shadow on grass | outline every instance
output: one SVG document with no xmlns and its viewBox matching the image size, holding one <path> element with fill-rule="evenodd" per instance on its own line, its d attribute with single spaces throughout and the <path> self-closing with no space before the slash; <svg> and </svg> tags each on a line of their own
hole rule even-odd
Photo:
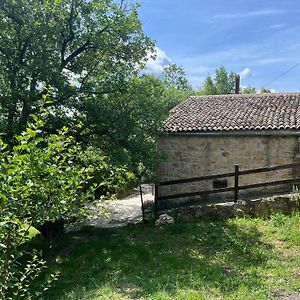
<svg viewBox="0 0 300 300">
<path fill-rule="evenodd" d="M 116 230 L 105 230 L 86 228 L 79 232 L 66 234 L 59 239 L 55 247 L 48 253 L 50 261 L 56 260 L 49 269 L 55 269 L 61 272 L 60 278 L 48 292 L 45 299 L 82 299 L 86 293 L 94 293 L 108 287 L 127 297 L 152 297 L 159 291 L 163 291 L 172 296 L 180 289 L 188 289 L 200 291 L 206 290 L 217 290 L 219 295 L 229 295 L 240 286 L 250 290 L 258 289 L 268 291 L 264 284 L 264 279 L 259 271 L 260 267 L 264 267 L 270 256 L 272 246 L 263 242 L 259 233 L 256 228 L 255 223 L 246 222 L 240 224 L 230 221 L 206 221 L 195 223 L 183 223 L 171 225 L 161 228 L 145 225 L 134 226 Z"/>
</svg>

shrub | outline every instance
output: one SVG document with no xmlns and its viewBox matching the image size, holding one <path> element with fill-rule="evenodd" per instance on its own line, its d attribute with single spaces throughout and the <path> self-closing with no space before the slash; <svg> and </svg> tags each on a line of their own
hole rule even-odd
<svg viewBox="0 0 300 300">
<path fill-rule="evenodd" d="M 101 198 L 103 196 L 107 196 L 119 193 L 134 187 L 137 182 L 136 176 L 126 168 L 126 166 L 119 165 L 115 165 L 110 161 L 109 157 L 105 156 L 101 150 L 91 146 L 86 149 L 86 150 L 81 152 L 78 158 L 80 165 L 84 166 L 89 165 L 93 165 L 93 177 L 90 183 L 97 187 L 95 191 L 95 195 L 97 199 Z"/>
<path fill-rule="evenodd" d="M 82 192 L 82 187 L 91 177 L 92 167 L 83 168 L 74 163 L 81 150 L 80 145 L 76 143 L 68 128 L 64 127 L 55 134 L 47 135 L 43 133 L 43 121 L 33 114 L 33 121 L 21 135 L 17 137 L 17 144 L 11 149 L 0 139 L 0 208 L 1 212 L 0 221 L 0 299 L 17 299 L 30 297 L 30 286 L 45 267 L 45 262 L 41 259 L 41 255 L 35 251 L 27 253 L 25 245 L 32 237 L 34 228 L 46 223 L 60 220 L 67 221 L 84 216 L 83 202 L 87 194 Z M 56 279 L 57 274 L 53 274 L 49 281 L 44 284 L 38 294 L 43 292 L 52 281 Z"/>
</svg>

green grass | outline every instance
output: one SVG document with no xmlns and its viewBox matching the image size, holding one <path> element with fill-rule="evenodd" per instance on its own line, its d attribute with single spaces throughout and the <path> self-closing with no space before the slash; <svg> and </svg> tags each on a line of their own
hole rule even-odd
<svg viewBox="0 0 300 300">
<path fill-rule="evenodd" d="M 270 220 L 254 219 L 235 219 L 224 221 L 203 221 L 192 223 L 180 223 L 159 228 L 149 225 L 132 226 L 117 230 L 99 230 L 87 228 L 79 232 L 66 234 L 59 238 L 54 248 L 48 253 L 50 270 L 60 270 L 61 276 L 49 290 L 44 299 L 155 299 L 180 299 L 184 300 L 209 299 L 278 299 L 278 294 L 295 295 L 300 288 L 300 214 L 289 217 L 274 214 Z"/>
</svg>

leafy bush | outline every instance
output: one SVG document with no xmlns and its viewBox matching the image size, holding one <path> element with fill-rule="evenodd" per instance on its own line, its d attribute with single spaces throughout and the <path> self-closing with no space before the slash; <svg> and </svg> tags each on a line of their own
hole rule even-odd
<svg viewBox="0 0 300 300">
<path fill-rule="evenodd" d="M 115 165 L 110 161 L 109 157 L 105 156 L 101 150 L 91 146 L 86 149 L 86 150 L 81 152 L 78 158 L 80 165 L 84 166 L 89 165 L 93 165 L 93 177 L 90 183 L 96 186 L 95 195 L 97 199 L 101 198 L 102 196 L 106 196 L 119 193 L 135 186 L 137 180 L 135 175 L 126 168 L 126 166 L 119 165 Z"/>
<path fill-rule="evenodd" d="M 42 253 L 35 250 L 28 251 L 26 248 L 26 244 L 31 238 L 30 232 L 33 228 L 16 221 L 9 221 L 8 218 L 4 221 L 0 222 L 0 299 L 23 299 L 32 298 L 36 299 L 48 289 L 52 282 L 58 278 L 59 274 L 58 272 L 49 275 L 47 279 L 40 285 L 38 289 L 34 291 L 34 296 L 30 292 L 30 287 L 35 281 L 46 267 L 46 263 L 42 257 Z"/>
<path fill-rule="evenodd" d="M 32 237 L 33 228 L 48 222 L 54 222 L 60 220 L 68 221 L 78 217 L 84 216 L 84 210 L 82 204 L 87 194 L 82 192 L 82 187 L 91 177 L 92 167 L 83 168 L 74 163 L 81 150 L 80 146 L 70 134 L 70 130 L 64 126 L 57 134 L 45 135 L 42 131 L 44 124 L 37 116 L 33 115 L 34 122 L 17 138 L 17 144 L 11 149 L 0 138 L 0 208 L 1 212 L 0 221 L 0 299 L 17 299 L 30 297 L 30 285 L 45 267 L 45 263 L 41 258 L 40 254 L 34 251 L 30 253 L 26 250 L 26 244 Z M 51 281 L 56 279 L 57 275 L 53 274 L 49 281 L 41 289 L 38 294 L 43 292 Z"/>
</svg>

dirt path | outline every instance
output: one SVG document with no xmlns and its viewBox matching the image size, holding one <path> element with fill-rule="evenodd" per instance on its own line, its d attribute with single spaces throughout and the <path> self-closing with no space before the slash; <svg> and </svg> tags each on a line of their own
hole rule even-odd
<svg viewBox="0 0 300 300">
<path fill-rule="evenodd" d="M 142 217 L 141 200 L 140 193 L 135 190 L 127 196 L 121 199 L 115 200 L 105 201 L 107 202 L 100 201 L 96 201 L 88 207 L 94 211 L 94 216 L 87 221 L 87 225 L 103 228 L 112 228 L 121 227 L 125 226 L 129 224 L 136 224 L 142 222 Z M 152 190 L 150 186 L 143 186 L 143 201 L 153 201 L 154 197 L 152 194 Z"/>
</svg>

